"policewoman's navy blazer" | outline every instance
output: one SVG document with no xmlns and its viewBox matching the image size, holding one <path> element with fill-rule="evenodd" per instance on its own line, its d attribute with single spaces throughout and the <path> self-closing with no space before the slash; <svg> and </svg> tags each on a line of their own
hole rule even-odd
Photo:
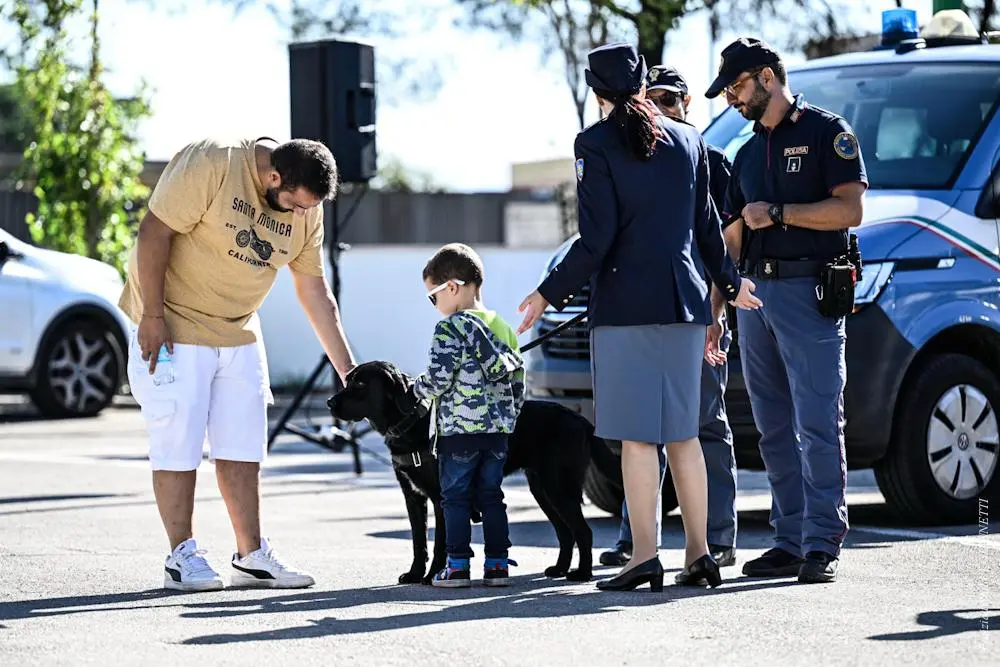
<svg viewBox="0 0 1000 667">
<path fill-rule="evenodd" d="M 718 212 L 709 194 L 709 164 L 706 144 L 697 129 L 684 122 L 658 115 L 655 119 L 663 133 L 649 162 L 636 159 L 619 137 L 617 128 L 605 118 L 577 134 L 574 149 L 576 159 L 579 238 L 537 289 L 556 310 L 562 310 L 589 279 L 590 289 L 588 327 L 686 323 L 711 323 L 707 286 L 692 255 L 697 251 L 714 281 L 728 301 L 737 297 L 741 280 L 726 250 Z"/>
</svg>

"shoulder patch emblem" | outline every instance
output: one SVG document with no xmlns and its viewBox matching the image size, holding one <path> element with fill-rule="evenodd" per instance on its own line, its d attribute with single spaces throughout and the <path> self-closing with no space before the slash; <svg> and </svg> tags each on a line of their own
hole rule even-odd
<svg viewBox="0 0 1000 667">
<path fill-rule="evenodd" d="M 842 158 L 848 160 L 852 160 L 857 158 L 859 154 L 859 149 L 857 139 L 852 133 L 846 132 L 841 132 L 834 138 L 834 148 L 836 153 Z"/>
<path fill-rule="evenodd" d="M 584 175 L 584 158 L 580 158 L 576 160 L 575 165 L 576 174 L 578 181 L 581 181 Z"/>
</svg>

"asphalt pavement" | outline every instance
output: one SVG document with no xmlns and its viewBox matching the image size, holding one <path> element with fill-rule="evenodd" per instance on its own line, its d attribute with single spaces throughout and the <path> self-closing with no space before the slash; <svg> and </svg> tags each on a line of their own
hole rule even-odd
<svg viewBox="0 0 1000 667">
<path fill-rule="evenodd" d="M 440 665 L 903 665 L 1000 665 L 1000 508 L 990 508 L 987 524 L 919 529 L 898 523 L 888 511 L 868 470 L 849 474 L 850 531 L 837 583 L 805 586 L 790 579 L 764 580 L 742 577 L 741 564 L 768 548 L 770 499 L 763 474 L 740 472 L 738 566 L 724 569 L 725 584 L 711 591 L 665 587 L 664 592 L 605 593 L 590 583 L 576 584 L 540 576 L 556 557 L 556 537 L 519 476 L 505 481 L 513 555 L 512 587 L 447 590 L 394 583 L 410 562 L 409 528 L 399 487 L 381 456 L 363 455 L 364 473 L 356 477 L 350 453 L 332 453 L 288 435 L 280 437 L 262 472 L 264 532 L 284 558 L 311 572 L 318 582 L 311 589 L 287 591 L 238 590 L 185 594 L 162 591 L 163 563 L 168 549 L 153 499 L 141 417 L 136 409 L 123 404 L 89 420 L 38 420 L 28 409 L 7 402 L 0 413 L 0 665 Z M 205 460 L 198 478 L 195 533 L 210 562 L 227 578 L 234 541 L 209 461 Z M 684 562 L 680 516 L 665 519 L 662 558 L 670 582 Z M 618 521 L 588 503 L 584 509 L 595 534 L 594 556 L 614 543 Z M 478 525 L 473 529 L 474 567 L 481 567 L 482 533 Z M 376 455 L 386 453 L 377 437 L 367 436 L 364 444 Z M 615 568 L 599 568 L 595 579 L 613 574 Z"/>
</svg>

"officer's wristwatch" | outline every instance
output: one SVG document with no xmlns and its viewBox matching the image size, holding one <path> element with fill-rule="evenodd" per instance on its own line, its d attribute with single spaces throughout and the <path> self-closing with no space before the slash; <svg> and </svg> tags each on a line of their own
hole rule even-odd
<svg viewBox="0 0 1000 667">
<path fill-rule="evenodd" d="M 777 203 L 769 205 L 768 214 L 771 220 L 777 225 L 783 226 L 787 230 L 787 226 L 783 221 L 783 204 Z"/>
</svg>

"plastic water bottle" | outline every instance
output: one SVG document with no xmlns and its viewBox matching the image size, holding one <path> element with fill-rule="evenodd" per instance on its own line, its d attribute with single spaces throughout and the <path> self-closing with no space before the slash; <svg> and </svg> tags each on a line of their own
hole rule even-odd
<svg viewBox="0 0 1000 667">
<path fill-rule="evenodd" d="M 166 345 L 161 345 L 157 358 L 157 362 L 153 376 L 152 381 L 155 386 L 161 386 L 174 382 L 174 373 L 171 354 L 168 351 Z"/>
</svg>

